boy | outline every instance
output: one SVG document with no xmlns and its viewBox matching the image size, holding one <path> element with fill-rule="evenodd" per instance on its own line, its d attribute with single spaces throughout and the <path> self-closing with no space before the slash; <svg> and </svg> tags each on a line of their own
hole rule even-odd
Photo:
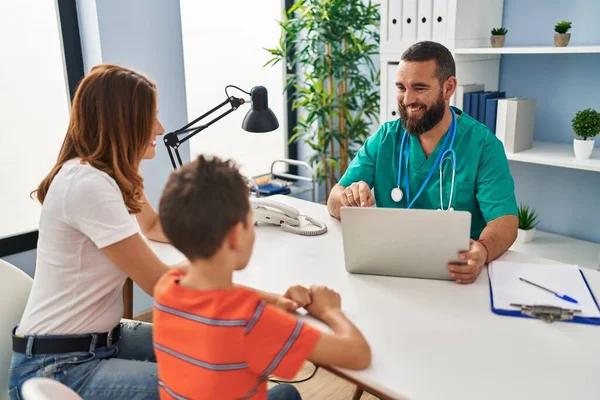
<svg viewBox="0 0 600 400">
<path fill-rule="evenodd" d="M 294 377 L 305 360 L 352 369 L 363 369 L 370 365 L 370 349 L 362 335 L 341 311 L 340 296 L 329 288 L 312 286 L 310 290 L 297 286 L 288 291 L 289 296 L 298 305 L 330 326 L 334 333 L 323 333 L 297 320 L 294 316 L 264 302 L 255 291 L 232 283 L 233 272 L 245 268 L 250 258 L 255 237 L 252 212 L 249 206 L 248 190 L 240 174 L 231 162 L 201 157 L 171 174 L 160 202 L 159 213 L 163 230 L 171 243 L 189 259 L 191 264 L 186 272 L 174 269 L 163 276 L 154 289 L 154 345 L 158 366 L 161 399 L 300 399 L 299 394 L 292 385 L 279 385 L 267 393 L 266 382 L 271 374 L 287 379 Z"/>
</svg>

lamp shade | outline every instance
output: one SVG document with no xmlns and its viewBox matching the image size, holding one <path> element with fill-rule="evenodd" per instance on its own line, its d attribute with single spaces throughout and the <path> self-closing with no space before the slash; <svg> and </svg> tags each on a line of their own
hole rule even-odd
<svg viewBox="0 0 600 400">
<path fill-rule="evenodd" d="M 271 132 L 279 127 L 279 123 L 274 113 L 268 106 L 268 94 L 267 89 L 263 86 L 257 86 L 251 89 L 251 108 L 246 115 L 242 123 L 242 129 L 249 132 L 258 133 Z"/>
</svg>

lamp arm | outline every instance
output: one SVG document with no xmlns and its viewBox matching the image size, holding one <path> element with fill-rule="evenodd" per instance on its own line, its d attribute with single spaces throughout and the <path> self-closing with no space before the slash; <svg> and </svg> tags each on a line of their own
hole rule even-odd
<svg viewBox="0 0 600 400">
<path fill-rule="evenodd" d="M 177 168 L 171 149 L 173 149 L 180 167 L 183 164 L 178 149 L 181 145 L 195 135 L 239 108 L 239 106 L 244 104 L 246 100 L 232 96 L 231 96 L 224 101 L 204 114 L 194 120 L 181 128 L 175 131 L 165 134 L 164 141 L 174 169 Z M 231 108 L 207 123 L 206 124 L 191 128 L 190 127 L 227 104 L 231 104 Z M 178 135 L 179 135 L 190 132 L 184 139 L 179 139 Z"/>
</svg>

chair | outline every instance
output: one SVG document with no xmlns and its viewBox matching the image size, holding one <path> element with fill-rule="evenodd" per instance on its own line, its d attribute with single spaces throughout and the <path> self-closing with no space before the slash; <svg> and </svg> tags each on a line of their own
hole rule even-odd
<svg viewBox="0 0 600 400">
<path fill-rule="evenodd" d="M 0 400 L 8 400 L 8 371 L 10 364 L 12 353 L 12 330 L 20 321 L 30 293 L 33 280 L 25 273 L 13 265 L 5 261 L 0 259 L 0 368 Z"/>
<path fill-rule="evenodd" d="M 81 400 L 82 398 L 75 392 L 64 384 L 49 378 L 31 378 L 24 382 L 21 389 L 21 393 L 24 400 Z"/>
</svg>

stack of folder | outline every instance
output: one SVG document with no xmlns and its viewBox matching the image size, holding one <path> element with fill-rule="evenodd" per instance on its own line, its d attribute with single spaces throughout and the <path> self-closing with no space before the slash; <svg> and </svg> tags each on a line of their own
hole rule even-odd
<svg viewBox="0 0 600 400">
<path fill-rule="evenodd" d="M 505 91 L 486 91 L 484 84 L 457 85 L 454 105 L 470 116 L 487 126 L 502 142 L 507 153 L 515 153 L 532 148 L 533 142 L 536 100 L 532 99 L 511 97 L 507 99 Z"/>
</svg>

